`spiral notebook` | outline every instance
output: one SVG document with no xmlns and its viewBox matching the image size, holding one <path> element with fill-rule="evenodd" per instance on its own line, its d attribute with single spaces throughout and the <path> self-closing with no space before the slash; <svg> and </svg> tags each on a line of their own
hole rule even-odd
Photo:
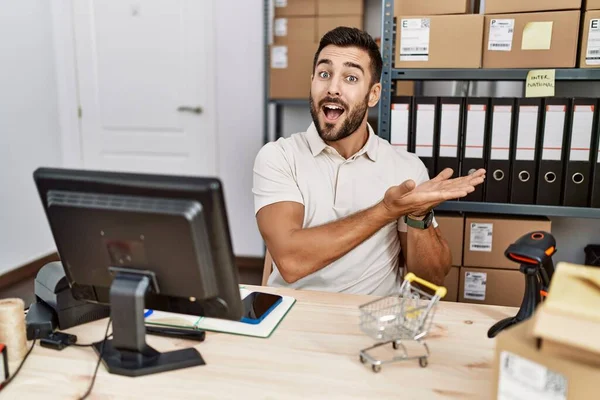
<svg viewBox="0 0 600 400">
<path fill-rule="evenodd" d="M 273 332 L 285 317 L 295 303 L 295 298 L 288 296 L 282 296 L 282 300 L 259 324 L 249 324 L 243 322 L 202 317 L 191 315 L 173 313 L 158 311 L 152 311 L 145 319 L 146 325 L 163 326 L 227 333 L 264 338 L 270 337 Z M 253 291 L 240 287 L 240 294 L 242 299 Z"/>
</svg>

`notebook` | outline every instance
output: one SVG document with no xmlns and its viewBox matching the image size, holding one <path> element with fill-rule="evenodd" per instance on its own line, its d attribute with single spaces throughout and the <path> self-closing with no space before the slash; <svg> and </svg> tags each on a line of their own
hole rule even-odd
<svg viewBox="0 0 600 400">
<path fill-rule="evenodd" d="M 288 296 L 282 296 L 282 300 L 259 324 L 250 324 L 242 322 L 212 318 L 200 317 L 192 315 L 180 314 L 158 311 L 152 311 L 145 319 L 146 325 L 166 326 L 235 334 L 254 337 L 267 338 L 271 335 L 295 303 L 295 298 Z M 253 292 L 241 286 L 240 293 L 242 299 Z"/>
</svg>

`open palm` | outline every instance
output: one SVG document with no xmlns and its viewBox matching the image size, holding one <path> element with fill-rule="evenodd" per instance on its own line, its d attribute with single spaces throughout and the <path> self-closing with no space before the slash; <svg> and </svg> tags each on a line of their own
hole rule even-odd
<svg viewBox="0 0 600 400">
<path fill-rule="evenodd" d="M 432 179 L 416 186 L 414 181 L 408 180 L 397 186 L 393 186 L 386 191 L 383 202 L 388 211 L 399 217 L 408 214 L 418 216 L 424 215 L 430 210 L 444 201 L 461 198 L 474 191 L 477 186 L 484 182 L 485 176 L 485 169 L 478 170 L 467 176 L 451 179 L 453 172 L 451 168 L 446 168 Z"/>
</svg>

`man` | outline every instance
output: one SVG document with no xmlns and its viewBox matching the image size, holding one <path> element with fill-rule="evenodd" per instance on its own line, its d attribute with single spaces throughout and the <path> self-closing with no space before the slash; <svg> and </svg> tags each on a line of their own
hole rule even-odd
<svg viewBox="0 0 600 400">
<path fill-rule="evenodd" d="M 454 171 L 447 169 L 430 181 L 424 165 L 415 154 L 393 148 L 388 142 L 375 135 L 367 122 L 367 109 L 376 105 L 380 97 L 382 61 L 378 46 L 367 33 L 353 28 L 339 27 L 325 34 L 315 55 L 311 79 L 310 108 L 313 123 L 307 131 L 265 145 L 257 155 L 254 168 L 254 189 L 256 218 L 260 232 L 274 261 L 274 269 L 268 281 L 269 285 L 315 290 L 386 295 L 398 288 L 404 262 L 408 270 L 436 284 L 442 283 L 451 266 L 451 253 L 438 228 L 431 210 L 441 202 L 465 196 L 484 180 L 485 170 L 480 170 L 467 177 L 450 179 Z"/>
</svg>

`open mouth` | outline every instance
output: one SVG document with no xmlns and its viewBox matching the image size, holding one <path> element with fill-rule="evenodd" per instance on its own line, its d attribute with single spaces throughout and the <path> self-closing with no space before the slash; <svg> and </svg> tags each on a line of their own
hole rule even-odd
<svg viewBox="0 0 600 400">
<path fill-rule="evenodd" d="M 333 104 L 329 103 L 322 106 L 322 109 L 325 116 L 326 121 L 329 122 L 334 122 L 339 119 L 339 118 L 345 111 L 345 109 L 341 106 L 337 104 Z"/>
</svg>

